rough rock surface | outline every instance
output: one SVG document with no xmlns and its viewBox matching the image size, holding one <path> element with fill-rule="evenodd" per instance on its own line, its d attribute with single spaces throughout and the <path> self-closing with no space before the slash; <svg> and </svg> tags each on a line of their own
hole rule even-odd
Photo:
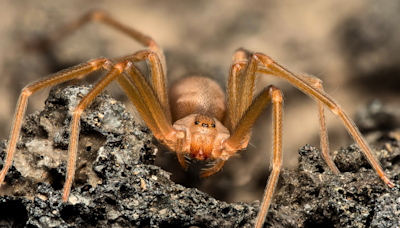
<svg viewBox="0 0 400 228">
<path fill-rule="evenodd" d="M 22 136 L 12 167 L 6 177 L 7 184 L 2 187 L 2 191 L 6 196 L 0 198 L 0 227 L 252 227 L 258 210 L 259 202 L 230 204 L 219 201 L 195 189 L 189 189 L 174 183 L 169 179 L 171 175 L 153 164 L 157 149 L 152 143 L 152 135 L 149 129 L 136 125 L 132 116 L 124 110 L 124 106 L 112 98 L 105 92 L 98 96 L 82 115 L 78 162 L 74 185 L 67 203 L 62 203 L 61 196 L 65 174 L 71 110 L 91 88 L 72 86 L 65 89 L 52 89 L 43 111 L 28 115 L 22 130 Z M 283 170 L 275 201 L 271 206 L 265 227 L 400 227 L 400 200 L 399 185 L 392 189 L 385 186 L 366 161 L 357 147 L 352 145 L 335 153 L 335 161 L 342 173 L 336 176 L 328 169 L 319 152 L 314 147 L 307 145 L 300 150 L 300 167 L 294 171 Z M 376 154 L 392 180 L 399 184 L 400 166 L 400 153 L 398 133 L 394 128 L 389 132 L 385 132 L 385 142 Z M 0 145 L 1 159 L 5 156 L 5 141 Z"/>
<path fill-rule="evenodd" d="M 63 90 L 56 88 L 51 91 L 43 111 L 28 115 L 24 124 L 22 141 L 19 143 L 13 166 L 7 175 L 6 180 L 9 184 L 3 187 L 4 191 L 11 192 L 10 196 L 0 197 L 0 227 L 169 227 L 180 227 L 194 225 L 206 227 L 223 227 L 248 226 L 257 214 L 257 202 L 253 205 L 240 203 L 230 204 L 218 201 L 195 189 L 188 189 L 169 180 L 170 174 L 153 165 L 157 149 L 152 143 L 152 135 L 149 129 L 135 124 L 132 116 L 125 110 L 123 105 L 112 98 L 106 92 L 98 96 L 82 115 L 78 162 L 74 185 L 67 203 L 62 203 L 62 189 L 65 176 L 70 120 L 72 111 L 84 94 L 88 93 L 90 87 L 79 87 L 73 86 Z M 5 143 L 1 143 L 2 159 L 5 154 Z"/>
</svg>

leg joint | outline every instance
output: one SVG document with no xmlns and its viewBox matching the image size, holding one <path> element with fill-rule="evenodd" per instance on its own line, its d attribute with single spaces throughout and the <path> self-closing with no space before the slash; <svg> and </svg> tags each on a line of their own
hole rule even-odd
<svg viewBox="0 0 400 228">
<path fill-rule="evenodd" d="M 33 91 L 28 87 L 26 87 L 22 90 L 21 95 L 22 96 L 30 97 L 28 96 L 32 95 Z"/>
<path fill-rule="evenodd" d="M 89 64 L 93 66 L 94 70 L 98 69 L 98 68 L 102 67 L 107 70 L 110 70 L 112 68 L 113 64 L 109 59 L 105 58 L 98 58 L 100 59 L 96 59 L 89 61 Z"/>
<path fill-rule="evenodd" d="M 258 52 L 254 53 L 253 52 L 252 58 L 254 58 L 259 61 L 264 65 L 268 67 L 270 65 L 275 62 L 274 61 L 274 60 L 268 56 L 262 53 L 256 53 Z"/>
<path fill-rule="evenodd" d="M 340 117 L 341 116 L 343 115 L 343 110 L 339 105 L 335 104 L 334 104 L 330 107 L 329 107 L 333 114 L 335 114 L 335 115 Z"/>
<path fill-rule="evenodd" d="M 272 97 L 272 101 L 275 102 L 282 103 L 283 99 L 283 95 L 282 91 L 278 88 L 272 85 L 270 87 L 269 85 L 268 91 L 269 89 L 269 93 Z"/>
<path fill-rule="evenodd" d="M 114 68 L 119 70 L 120 73 L 124 71 L 125 68 L 132 65 L 132 62 L 130 61 L 122 61 L 124 62 L 120 62 L 115 65 Z"/>
<path fill-rule="evenodd" d="M 32 95 L 33 92 L 30 88 L 30 86 L 28 86 L 24 88 L 21 93 L 21 97 L 22 96 L 30 97 L 28 96 Z"/>
<path fill-rule="evenodd" d="M 240 61 L 237 61 L 233 64 L 231 68 L 231 72 L 237 72 L 244 68 L 245 67 L 247 62 L 243 60 L 238 60 Z"/>
<path fill-rule="evenodd" d="M 95 10 L 89 13 L 89 15 L 90 19 L 94 21 L 103 21 L 105 17 L 107 17 L 106 13 L 100 10 Z"/>
</svg>

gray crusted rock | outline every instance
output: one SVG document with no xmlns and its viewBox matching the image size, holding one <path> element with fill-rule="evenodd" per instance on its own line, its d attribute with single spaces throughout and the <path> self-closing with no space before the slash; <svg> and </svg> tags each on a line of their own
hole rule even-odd
<svg viewBox="0 0 400 228">
<path fill-rule="evenodd" d="M 376 200 L 375 209 L 376 213 L 372 222 L 371 226 L 375 228 L 386 227 L 400 227 L 400 197 L 390 194 L 385 194 L 381 196 Z"/>
<path fill-rule="evenodd" d="M 283 187 L 275 195 L 275 205 L 269 214 L 267 220 L 270 227 L 391 227 L 400 227 L 398 211 L 400 199 L 399 183 L 400 175 L 400 149 L 399 145 L 400 139 L 400 133 L 397 129 L 396 121 L 392 122 L 392 127 L 388 128 L 388 121 L 395 119 L 399 116 L 399 110 L 386 107 L 379 103 L 375 102 L 361 110 L 362 115 L 359 115 L 358 122 L 366 126 L 366 118 L 360 118 L 360 116 L 368 117 L 368 124 L 375 119 L 371 118 L 377 113 L 386 118 L 386 124 L 379 124 L 383 121 L 379 118 L 372 125 L 376 127 L 370 131 L 374 137 L 368 137 L 373 140 L 372 145 L 380 145 L 381 149 L 376 151 L 375 154 L 388 175 L 396 184 L 395 188 L 390 189 L 381 181 L 377 174 L 371 167 L 357 146 L 351 145 L 347 148 L 338 150 L 334 155 L 334 161 L 342 173 L 338 175 L 333 175 L 323 159 L 322 154 L 313 147 L 308 145 L 299 150 L 300 158 L 299 168 L 292 171 L 282 170 L 280 183 Z M 371 108 L 374 103 L 377 107 Z"/>
<path fill-rule="evenodd" d="M 75 179 L 68 202 L 62 203 L 62 188 L 65 177 L 71 112 L 91 87 L 83 86 L 71 86 L 65 89 L 56 88 L 51 91 L 44 110 L 27 116 L 23 129 L 22 138 L 15 156 L 13 165 L 6 177 L 7 187 L 12 196 L 0 197 L 0 226 L 5 227 L 67 227 L 180 227 L 194 225 L 213 227 L 250 227 L 257 213 L 257 202 L 253 205 L 240 203 L 230 204 L 218 201 L 195 189 L 188 189 L 169 180 L 170 174 L 153 165 L 157 149 L 152 143 L 152 135 L 149 129 L 135 124 L 133 118 L 125 109 L 123 105 L 112 98 L 105 92 L 100 94 L 90 105 L 81 116 L 81 128 Z M 5 156 L 5 143 L 1 143 L 1 158 Z M 12 208 L 14 213 L 6 212 Z"/>
<path fill-rule="evenodd" d="M 322 226 L 331 227 L 371 227 L 371 225 L 378 224 L 391 213 L 396 213 L 386 207 L 387 212 L 383 215 L 377 216 L 381 211 L 382 196 L 391 197 L 391 206 L 393 206 L 396 199 L 400 196 L 399 185 L 390 189 L 382 182 L 374 170 L 362 167 L 352 172 L 343 172 L 338 175 L 334 175 L 324 161 L 320 152 L 311 146 L 307 145 L 299 150 L 300 158 L 300 165 L 298 169 L 291 171 L 283 170 L 281 178 L 281 182 L 282 187 L 276 195 L 276 205 L 274 209 L 269 215 L 268 220 L 271 227 L 298 227 L 300 223 L 302 227 L 308 227 Z M 352 145 L 347 150 L 341 149 L 336 155 L 346 160 L 346 164 L 353 167 L 359 165 L 360 161 L 360 155 L 348 156 L 340 156 L 341 153 L 347 154 L 358 153 L 362 153 Z M 394 151 L 390 152 L 383 150 L 378 154 L 378 158 L 389 160 L 394 159 L 400 155 L 400 149 L 397 147 Z M 387 171 L 391 179 L 398 183 L 400 172 L 394 173 Z M 385 156 L 388 152 L 392 156 Z"/>
<path fill-rule="evenodd" d="M 152 135 L 149 129 L 136 125 L 132 116 L 124 110 L 124 106 L 112 98 L 105 92 L 100 94 L 82 114 L 77 169 L 70 197 L 67 203 L 62 202 L 62 194 L 63 182 L 65 178 L 69 128 L 73 108 L 91 87 L 83 86 L 72 86 L 65 89 L 56 88 L 51 91 L 44 110 L 27 116 L 13 165 L 6 177 L 7 185 L 1 188 L 8 196 L 0 197 L 0 227 L 187 227 L 191 226 L 206 227 L 252 227 L 258 211 L 258 201 L 251 204 L 240 203 L 230 204 L 219 201 L 196 189 L 190 189 L 174 183 L 170 180 L 170 174 L 153 164 L 157 150 L 152 143 Z M 271 204 L 265 227 L 397 227 L 400 200 L 399 185 L 392 189 L 384 185 L 374 170 L 373 171 L 359 149 L 353 145 L 336 153 L 334 160 L 343 173 L 335 176 L 329 169 L 322 158 L 321 153 L 312 146 L 307 145 L 299 150 L 300 158 L 299 168 L 293 171 L 283 170 L 280 179 L 280 190 L 276 191 L 275 202 Z M 396 132 L 388 133 L 389 140 L 376 154 L 391 179 L 398 183 L 400 174 L 399 160 L 400 154 L 399 145 Z M 5 143 L 0 144 L 1 158 L 5 155 Z"/>
</svg>

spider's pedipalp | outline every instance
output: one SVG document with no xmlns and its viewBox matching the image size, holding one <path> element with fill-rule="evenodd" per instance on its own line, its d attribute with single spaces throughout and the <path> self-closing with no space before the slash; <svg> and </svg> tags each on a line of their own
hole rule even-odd
<svg viewBox="0 0 400 228">
<path fill-rule="evenodd" d="M 212 175 L 219 171 L 224 165 L 226 161 L 227 160 L 220 160 L 216 162 L 214 163 L 216 164 L 212 164 L 212 167 L 205 169 L 204 170 L 200 172 L 200 177 L 207 177 Z"/>
</svg>

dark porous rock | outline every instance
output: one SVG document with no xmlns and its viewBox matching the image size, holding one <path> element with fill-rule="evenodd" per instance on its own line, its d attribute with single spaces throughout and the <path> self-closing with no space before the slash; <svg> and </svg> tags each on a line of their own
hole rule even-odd
<svg viewBox="0 0 400 228">
<path fill-rule="evenodd" d="M 267 219 L 269 227 L 394 227 L 400 227 L 399 208 L 400 199 L 399 182 L 400 172 L 386 171 L 389 176 L 397 185 L 391 189 L 384 184 L 373 169 L 362 167 L 358 164 L 368 164 L 362 156 L 362 160 L 359 155 L 349 156 L 343 156 L 339 154 L 361 153 L 353 144 L 346 149 L 340 149 L 336 156 L 346 160 L 347 166 L 358 167 L 355 171 L 342 172 L 338 175 L 334 175 L 323 159 L 321 153 L 312 146 L 307 145 L 299 150 L 300 158 L 300 165 L 298 169 L 291 171 L 283 170 L 281 176 L 281 189 L 275 194 L 276 200 Z M 381 150 L 376 156 L 382 160 L 390 160 L 400 156 L 400 150 L 398 146 L 394 151 Z M 386 156 L 389 152 L 390 156 Z"/>
<path fill-rule="evenodd" d="M 393 189 L 386 186 L 369 164 L 361 150 L 355 145 L 350 145 L 347 149 L 342 148 L 334 153 L 333 160 L 341 171 L 340 175 L 334 175 L 325 162 L 320 151 L 308 144 L 299 150 L 300 160 L 298 169 L 292 171 L 282 170 L 280 182 L 281 188 L 275 193 L 275 201 L 272 205 L 267 220 L 267 227 L 359 227 L 371 227 L 375 228 L 392 227 L 400 227 L 400 146 L 400 131 L 396 123 L 400 113 L 399 109 L 387 107 L 376 100 L 360 111 L 356 123 L 368 128 L 366 136 L 375 148 L 373 152 L 387 174 L 396 185 Z M 388 120 L 392 120 L 393 127 L 388 127 Z M 378 116 L 375 122 L 373 116 Z"/>
<path fill-rule="evenodd" d="M 86 108 L 81 117 L 81 128 L 75 177 L 70 196 L 67 203 L 62 202 L 62 194 L 68 155 L 69 131 L 72 111 L 83 97 L 93 87 L 87 86 L 71 86 L 65 89 L 56 88 L 51 91 L 43 111 L 28 115 L 23 126 L 21 140 L 14 158 L 14 162 L 6 177 L 6 183 L 1 189 L 3 195 L 0 199 L 0 227 L 219 227 L 253 227 L 259 208 L 259 202 L 230 204 L 219 201 L 196 189 L 186 188 L 171 181 L 170 174 L 153 164 L 158 149 L 152 144 L 152 134 L 150 130 L 135 123 L 134 118 L 127 112 L 122 104 L 103 92 Z M 400 203 L 399 183 L 400 171 L 400 154 L 399 141 L 396 137 L 399 133 L 393 130 L 380 150 L 376 151 L 376 156 L 381 162 L 388 175 L 397 185 L 391 189 L 384 184 L 366 160 L 357 146 L 352 145 L 335 153 L 334 160 L 342 173 L 335 176 L 324 161 L 320 152 L 312 146 L 307 145 L 299 150 L 300 164 L 296 170 L 283 170 L 264 227 L 400 227 Z M 6 142 L 1 142 L 0 147 L 0 166 L 4 162 Z"/>
<path fill-rule="evenodd" d="M 107 92 L 101 93 L 85 110 L 81 117 L 81 129 L 78 150 L 77 168 L 74 181 L 68 202 L 62 202 L 62 193 L 65 177 L 68 154 L 69 132 L 72 112 L 82 98 L 93 87 L 87 86 L 71 86 L 65 89 L 56 88 L 51 91 L 43 111 L 28 115 L 22 128 L 22 136 L 15 155 L 13 164 L 6 177 L 6 183 L 1 189 L 4 196 L 0 198 L 0 227 L 186 227 L 190 226 L 211 227 L 251 227 L 258 212 L 258 203 L 248 204 L 241 203 L 229 204 L 217 200 L 196 189 L 189 189 L 170 181 L 170 174 L 153 165 L 157 149 L 152 143 L 152 134 L 149 129 L 136 124 L 133 117 L 125 110 L 124 105 L 110 97 Z M 2 141 L 0 145 L 1 167 L 4 159 L 6 143 Z"/>
</svg>

